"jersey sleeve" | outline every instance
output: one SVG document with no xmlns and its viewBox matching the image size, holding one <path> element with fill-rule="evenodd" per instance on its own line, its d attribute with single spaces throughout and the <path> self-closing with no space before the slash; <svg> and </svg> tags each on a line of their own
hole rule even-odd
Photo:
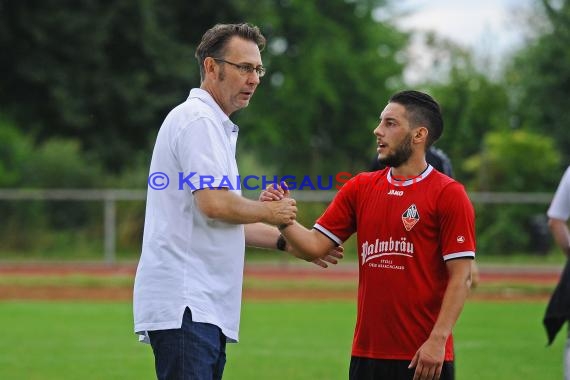
<svg viewBox="0 0 570 380">
<path fill-rule="evenodd" d="M 549 208 L 547 212 L 548 217 L 562 220 L 567 221 L 570 216 L 570 166 L 564 174 L 559 184 L 553 199 Z"/>
<path fill-rule="evenodd" d="M 356 192 L 358 185 L 357 176 L 348 181 L 338 192 L 331 203 L 320 217 L 316 221 L 314 228 L 328 237 L 336 243 L 340 245 L 352 235 L 356 230 Z"/>
<path fill-rule="evenodd" d="M 440 221 L 441 231 L 440 235 L 443 258 L 445 261 L 457 258 L 474 258 L 476 245 L 475 234 L 475 216 L 474 209 L 462 185 L 457 182 L 453 182 L 444 188 L 438 201 L 440 209 Z"/>
</svg>

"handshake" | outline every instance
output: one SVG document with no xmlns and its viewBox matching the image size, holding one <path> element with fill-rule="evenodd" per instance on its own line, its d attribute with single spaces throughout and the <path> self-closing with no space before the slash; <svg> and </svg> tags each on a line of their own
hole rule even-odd
<svg viewBox="0 0 570 380">
<path fill-rule="evenodd" d="M 268 211 L 265 222 L 279 227 L 281 229 L 294 223 L 297 213 L 296 201 L 292 198 L 290 198 L 290 192 L 285 182 L 281 182 L 281 184 L 275 187 L 274 184 L 270 184 L 266 189 L 262 191 L 259 197 L 259 201 L 266 202 L 266 206 Z"/>
<path fill-rule="evenodd" d="M 324 268 L 328 267 L 328 263 L 333 264 L 337 264 L 339 259 L 343 259 L 343 246 L 332 246 L 333 242 L 320 233 L 308 230 L 299 224 L 295 223 L 297 212 L 296 201 L 290 197 L 290 193 L 285 181 L 278 185 L 271 184 L 260 194 L 259 199 L 268 208 L 268 216 L 265 221 L 270 224 L 276 225 L 282 232 L 281 239 L 285 238 L 287 249 L 290 253 L 297 257 L 313 263 Z M 319 240 L 323 239 L 327 242 L 323 244 L 316 243 L 324 248 L 324 250 L 317 250 L 324 253 L 315 253 L 313 249 L 308 249 L 308 242 L 313 240 L 315 232 Z M 295 228 L 286 228 L 293 225 Z"/>
</svg>

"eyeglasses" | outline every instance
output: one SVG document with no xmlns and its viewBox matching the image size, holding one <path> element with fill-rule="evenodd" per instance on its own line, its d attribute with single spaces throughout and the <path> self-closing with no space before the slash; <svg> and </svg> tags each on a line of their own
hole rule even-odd
<svg viewBox="0 0 570 380">
<path fill-rule="evenodd" d="M 240 74 L 244 75 L 253 73 L 255 71 L 260 78 L 264 76 L 266 72 L 266 68 L 261 65 L 254 67 L 253 65 L 249 64 L 238 64 L 221 59 L 217 58 L 213 58 L 215 61 L 229 64 L 237 68 L 240 73 Z"/>
</svg>

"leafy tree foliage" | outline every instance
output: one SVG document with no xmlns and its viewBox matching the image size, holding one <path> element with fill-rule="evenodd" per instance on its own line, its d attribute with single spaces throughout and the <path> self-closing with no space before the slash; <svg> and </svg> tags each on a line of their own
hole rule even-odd
<svg viewBox="0 0 570 380">
<path fill-rule="evenodd" d="M 199 73 L 193 54 L 195 46 L 206 29 L 217 22 L 247 21 L 260 25 L 271 43 L 265 58 L 271 71 L 268 82 L 261 86 L 250 110 L 243 113 L 244 131 L 248 131 L 247 148 L 254 148 L 265 157 L 280 149 L 280 167 L 286 170 L 297 168 L 310 160 L 314 171 L 333 166 L 332 161 L 347 163 L 347 167 L 361 165 L 373 152 L 371 131 L 390 90 L 385 81 L 398 79 L 404 65 L 394 59 L 406 42 L 405 36 L 387 23 L 374 22 L 372 12 L 385 5 L 384 1 L 344 0 L 310 2 L 297 0 L 189 2 L 180 0 L 157 1 L 152 0 L 103 3 L 90 0 L 67 2 L 29 0 L 17 1 L 0 0 L 0 48 L 2 52 L 0 98 L 3 113 L 9 115 L 27 132 L 32 132 L 40 141 L 52 136 L 70 137 L 80 141 L 83 147 L 103 161 L 107 169 L 119 171 L 127 165 L 137 151 L 149 152 L 159 125 L 169 109 L 184 100 L 189 88 L 199 84 Z"/>
<path fill-rule="evenodd" d="M 463 48 L 452 42 L 434 35 L 427 35 L 426 46 L 427 52 L 425 56 L 429 62 L 428 67 L 434 74 L 424 86 L 438 101 L 441 105 L 444 119 L 444 133 L 436 145 L 447 153 L 453 164 L 455 177 L 464 182 L 469 182 L 472 178 L 472 172 L 466 171 L 463 164 L 466 158 L 475 154 L 481 150 L 483 139 L 488 132 L 510 130 L 509 96 L 505 84 L 491 79 L 489 74 L 485 70 L 485 66 L 476 60 L 472 52 Z"/>
<path fill-rule="evenodd" d="M 502 80 L 493 80 L 487 71 L 488 65 L 476 60 L 471 52 L 435 36 L 429 36 L 427 42 L 431 52 L 431 69 L 436 74 L 426 86 L 442 105 L 445 122 L 445 129 L 442 139 L 436 144 L 449 154 L 454 166 L 456 176 L 471 191 L 516 192 L 553 191 L 560 175 L 556 169 L 560 162 L 560 154 L 552 138 L 544 135 L 544 131 L 539 132 L 515 123 L 516 101 L 507 83 Z M 534 251 L 543 252 L 547 249 L 550 239 L 545 223 L 545 205 L 502 204 L 498 205 L 480 204 L 476 206 L 477 222 L 478 250 L 485 253 L 499 253 Z"/>
<path fill-rule="evenodd" d="M 199 73 L 193 56 L 194 46 L 206 28 L 219 18 L 237 18 L 229 1 L 206 2 L 135 0 L 108 3 L 89 0 L 66 2 L 47 0 L 28 0 L 18 1 L 0 0 L 0 71 L 2 75 L 0 89 L 0 103 L 3 113 L 9 115 L 28 132 L 32 132 L 41 140 L 54 135 L 76 138 L 81 141 L 83 147 L 98 155 L 108 169 L 119 170 L 127 164 L 137 149 L 149 150 L 156 131 L 169 108 L 183 100 L 191 84 L 199 82 Z"/>
<path fill-rule="evenodd" d="M 365 170 L 375 152 L 372 132 L 389 97 L 401 80 L 403 65 L 397 58 L 407 44 L 407 36 L 388 22 L 377 22 L 372 17 L 373 12 L 380 12 L 387 3 L 383 1 L 343 1 L 265 0 L 248 16 L 249 20 L 262 26 L 269 40 L 269 47 L 262 57 L 269 70 L 248 110 L 241 115 L 239 120 L 247 137 L 240 141 L 244 150 L 255 149 L 261 158 L 275 165 L 282 174 L 323 174 L 336 172 L 340 170 L 357 171 Z"/>
<path fill-rule="evenodd" d="M 464 167 L 466 171 L 474 173 L 474 181 L 469 185 L 473 190 L 482 191 L 513 192 L 547 192 L 556 187 L 559 179 L 559 173 L 551 169 L 558 166 L 561 159 L 560 154 L 555 147 L 555 142 L 552 138 L 536 132 L 518 130 L 486 133 L 481 151 L 464 162 Z"/>
<path fill-rule="evenodd" d="M 558 1 L 542 0 L 537 3 L 537 11 L 530 16 L 534 22 L 529 24 L 535 38 L 516 54 L 508 71 L 508 78 L 514 89 L 514 96 L 516 103 L 516 113 L 520 118 L 519 122 L 522 127 L 551 136 L 556 140 L 557 146 L 563 153 L 565 163 L 570 162 L 570 135 L 568 131 L 570 124 L 570 99 L 568 95 L 570 91 L 570 27 L 570 0 L 564 0 Z"/>
<path fill-rule="evenodd" d="M 481 152 L 468 158 L 464 165 L 464 170 L 471 173 L 473 180 L 468 184 L 471 189 L 479 191 L 510 192 L 549 192 L 556 187 L 560 174 L 552 169 L 560 164 L 560 154 L 555 148 L 555 141 L 551 138 L 535 132 L 519 130 L 515 131 L 500 131 L 486 133 Z M 477 223 L 478 247 L 482 252 L 503 253 L 515 251 L 543 251 L 547 248 L 550 236 L 546 227 L 545 205 L 487 205 L 477 205 Z"/>
<path fill-rule="evenodd" d="M 96 188 L 104 186 L 101 182 L 102 175 L 98 163 L 86 159 L 80 150 L 78 142 L 70 139 L 63 140 L 56 138 L 49 139 L 40 144 L 34 144 L 33 140 L 6 120 L 0 122 L 0 187 L 17 188 Z M 81 228 L 94 220 L 89 217 L 100 209 L 101 205 L 90 202 L 60 201 L 54 202 L 16 201 L 1 200 L 0 208 L 0 251 L 25 248 L 40 247 L 47 235 L 46 231 Z M 96 225 L 100 226 L 100 219 L 95 221 Z"/>
</svg>

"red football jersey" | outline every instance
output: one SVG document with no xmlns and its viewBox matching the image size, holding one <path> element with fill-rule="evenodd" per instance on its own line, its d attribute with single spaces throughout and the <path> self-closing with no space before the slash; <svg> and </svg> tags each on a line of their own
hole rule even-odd
<svg viewBox="0 0 570 380">
<path fill-rule="evenodd" d="M 474 210 L 462 185 L 430 167 L 421 175 L 406 181 L 399 181 L 391 176 L 390 168 L 375 172 L 359 174 L 345 184 L 313 227 L 340 244 L 357 231 L 359 262 L 359 277 L 357 318 L 352 351 L 353 356 L 381 359 L 411 360 L 418 349 L 427 339 L 437 319 L 448 282 L 448 276 L 445 261 L 457 258 L 475 258 Z M 450 335 L 446 345 L 445 360 L 453 360 L 453 340 Z"/>
</svg>

